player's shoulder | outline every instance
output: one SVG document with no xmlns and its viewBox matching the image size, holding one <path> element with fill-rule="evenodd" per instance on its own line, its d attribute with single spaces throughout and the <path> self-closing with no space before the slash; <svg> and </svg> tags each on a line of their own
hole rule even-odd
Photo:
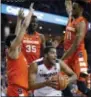
<svg viewBox="0 0 91 98">
<path fill-rule="evenodd" d="M 57 63 L 62 64 L 63 62 L 63 60 L 59 59 L 56 60 Z"/>
<path fill-rule="evenodd" d="M 42 57 L 34 61 L 33 62 L 34 64 L 35 62 L 38 66 L 43 64 L 43 57 Z"/>
</svg>

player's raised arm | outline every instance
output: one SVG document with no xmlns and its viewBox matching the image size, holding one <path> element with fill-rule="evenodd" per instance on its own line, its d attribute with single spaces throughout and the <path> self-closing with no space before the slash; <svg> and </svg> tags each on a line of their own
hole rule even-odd
<svg viewBox="0 0 91 98">
<path fill-rule="evenodd" d="M 34 3 L 31 3 L 29 10 L 29 12 L 25 19 L 23 23 L 24 23 L 24 24 L 27 29 L 30 23 L 31 19 L 31 18 L 33 14 L 34 9 L 33 8 Z"/>
<path fill-rule="evenodd" d="M 11 44 L 11 48 L 14 49 L 19 45 L 20 45 L 21 42 L 25 33 L 27 28 L 28 28 L 32 15 L 33 11 L 32 6 L 33 8 L 33 4 L 31 4 L 29 13 L 25 18 L 21 26 L 20 25 L 20 30 L 18 35 L 16 36 L 15 40 L 13 40 Z"/>
<path fill-rule="evenodd" d="M 20 9 L 18 13 L 17 20 L 16 28 L 15 29 L 15 35 L 17 36 L 19 33 L 21 27 L 21 23 L 24 18 L 24 16 L 23 9 Z"/>
<path fill-rule="evenodd" d="M 68 15 L 71 16 L 72 12 L 72 0 L 65 0 L 65 4 L 66 10 Z"/>
</svg>

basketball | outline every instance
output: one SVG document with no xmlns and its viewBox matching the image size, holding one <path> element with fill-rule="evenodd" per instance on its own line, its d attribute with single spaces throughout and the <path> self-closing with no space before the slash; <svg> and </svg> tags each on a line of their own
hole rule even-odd
<svg viewBox="0 0 91 98">
<path fill-rule="evenodd" d="M 63 90 L 67 87 L 68 83 L 68 79 L 67 78 L 69 77 L 61 74 L 59 74 L 54 76 L 53 75 L 52 80 L 57 80 L 58 82 L 57 90 Z"/>
</svg>

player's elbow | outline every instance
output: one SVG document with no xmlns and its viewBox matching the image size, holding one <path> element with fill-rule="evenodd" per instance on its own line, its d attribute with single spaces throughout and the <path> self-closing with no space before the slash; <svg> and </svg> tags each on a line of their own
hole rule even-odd
<svg viewBox="0 0 91 98">
<path fill-rule="evenodd" d="M 77 80 L 77 76 L 74 72 L 74 76 L 75 80 Z"/>
<path fill-rule="evenodd" d="M 73 80 L 73 82 L 77 80 L 77 76 L 76 73 L 74 73 L 72 74 Z"/>
<path fill-rule="evenodd" d="M 28 86 L 28 90 L 34 90 L 35 89 L 32 83 L 29 83 Z"/>
</svg>

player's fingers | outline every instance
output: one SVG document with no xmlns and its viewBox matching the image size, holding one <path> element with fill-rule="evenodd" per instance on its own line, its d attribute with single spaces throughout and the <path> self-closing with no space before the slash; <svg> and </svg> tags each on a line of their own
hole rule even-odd
<svg viewBox="0 0 91 98">
<path fill-rule="evenodd" d="M 24 13 L 24 9 L 22 7 L 21 12 L 22 15 Z"/>
<path fill-rule="evenodd" d="M 53 88 L 57 89 L 58 87 L 58 85 L 51 84 L 50 86 Z"/>
<path fill-rule="evenodd" d="M 54 79 L 56 80 L 51 80 L 51 82 L 56 83 L 58 83 L 58 80 Z"/>
<path fill-rule="evenodd" d="M 51 84 L 56 87 L 58 87 L 59 83 L 56 81 L 52 81 Z"/>
<path fill-rule="evenodd" d="M 20 10 L 20 13 L 23 13 L 24 9 L 22 7 Z"/>
</svg>

